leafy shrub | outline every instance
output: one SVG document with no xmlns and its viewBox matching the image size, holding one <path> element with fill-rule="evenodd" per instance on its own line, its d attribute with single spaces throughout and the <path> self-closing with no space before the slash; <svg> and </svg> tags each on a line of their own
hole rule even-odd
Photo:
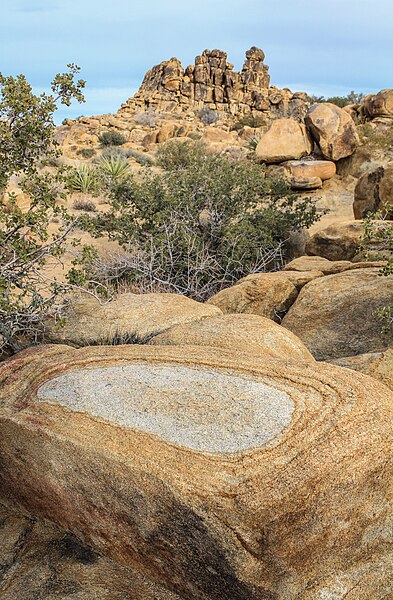
<svg viewBox="0 0 393 600">
<path fill-rule="evenodd" d="M 91 158 L 96 155 L 96 151 L 92 148 L 83 148 L 77 150 L 76 154 L 81 157 L 87 159 Z"/>
<path fill-rule="evenodd" d="M 246 126 L 253 128 L 257 128 L 265 126 L 267 125 L 266 117 L 262 115 L 255 116 L 251 114 L 248 114 L 239 119 L 230 129 L 234 131 L 239 131 Z"/>
<path fill-rule="evenodd" d="M 34 342 L 39 340 L 44 332 L 47 317 L 59 314 L 66 285 L 45 277 L 42 270 L 48 259 L 60 261 L 65 249 L 65 240 L 75 223 L 58 201 L 65 194 L 61 191 L 66 175 L 59 169 L 55 174 L 41 173 L 40 168 L 42 161 L 58 157 L 60 153 L 54 136 L 55 130 L 53 114 L 59 103 L 69 106 L 72 100 L 84 101 L 82 90 L 85 84 L 83 80 L 74 81 L 79 68 L 71 63 L 66 73 L 56 75 L 51 85 L 51 94 L 34 94 L 24 75 L 4 77 L 0 72 L 0 295 L 0 352 L 16 352 L 23 347 L 22 337 Z M 19 177 L 18 184 L 31 200 L 27 210 L 21 210 L 14 194 L 3 194 L 11 177 Z M 48 231 L 48 224 L 54 219 L 60 221 L 59 231 L 51 235 Z"/>
<path fill-rule="evenodd" d="M 134 118 L 135 122 L 140 125 L 149 127 L 154 128 L 159 120 L 162 119 L 162 114 L 152 108 L 150 108 L 145 111 L 141 111 L 136 114 Z"/>
<path fill-rule="evenodd" d="M 198 115 L 201 121 L 206 125 L 210 125 L 218 121 L 219 120 L 219 116 L 216 111 L 213 110 L 209 108 L 203 108 L 203 109 L 199 111 Z"/>
<path fill-rule="evenodd" d="M 120 146 L 124 144 L 127 140 L 125 136 L 121 133 L 115 130 L 109 130 L 101 133 L 99 137 L 99 141 L 102 146 Z"/>
<path fill-rule="evenodd" d="M 198 300 L 203 300 L 249 273 L 276 268 L 281 265 L 283 245 L 290 231 L 306 227 L 318 219 L 314 201 L 297 197 L 282 180 L 274 180 L 266 177 L 262 166 L 248 162 L 234 162 L 219 156 L 203 154 L 200 148 L 172 148 L 186 153 L 181 160 L 172 152 L 162 163 L 167 170 L 164 174 L 148 174 L 140 181 L 130 178 L 113 191 L 111 210 L 85 220 L 84 226 L 95 236 L 106 235 L 118 241 L 128 253 L 128 260 L 111 279 L 123 279 L 135 284 L 143 290 L 159 283 L 169 291 L 187 295 Z"/>
<path fill-rule="evenodd" d="M 75 167 L 71 169 L 68 175 L 67 182 L 67 186 L 70 191 L 86 193 L 94 192 L 97 188 L 98 184 L 97 177 L 97 173 L 95 169 L 88 165 L 82 165 Z"/>
<path fill-rule="evenodd" d="M 145 166 L 151 166 L 155 164 L 155 162 L 152 156 L 148 154 L 138 151 L 134 149 L 128 149 L 127 152 L 127 157 L 132 158 L 139 164 Z"/>
<path fill-rule="evenodd" d="M 73 203 L 72 209 L 79 210 L 89 212 L 96 212 L 97 209 L 95 204 L 92 200 L 82 199 L 76 199 Z"/>
<path fill-rule="evenodd" d="M 334 104 L 342 108 L 349 105 L 354 104 L 361 104 L 364 98 L 364 93 L 356 93 L 355 91 L 351 91 L 345 96 L 337 96 L 326 98 L 323 96 L 309 96 L 309 99 L 312 104 L 325 102 Z"/>
<path fill-rule="evenodd" d="M 198 163 L 206 158 L 207 154 L 207 146 L 201 142 L 196 142 L 189 140 L 182 141 L 172 140 L 160 146 L 157 152 L 156 159 L 158 165 L 167 170 L 172 170 L 186 168 L 192 164 Z"/>
</svg>

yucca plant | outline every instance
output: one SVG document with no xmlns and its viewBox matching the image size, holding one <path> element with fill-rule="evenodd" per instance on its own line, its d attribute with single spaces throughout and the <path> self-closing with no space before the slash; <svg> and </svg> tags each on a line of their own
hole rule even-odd
<svg viewBox="0 0 393 600">
<path fill-rule="evenodd" d="M 79 166 L 72 169 L 68 177 L 67 184 L 68 188 L 72 191 L 86 193 L 93 192 L 97 187 L 97 174 L 95 169 L 88 165 L 83 165 L 83 164 Z"/>
<path fill-rule="evenodd" d="M 130 173 L 130 168 L 128 163 L 126 159 L 121 156 L 112 155 L 101 158 L 97 164 L 100 175 L 107 181 L 110 183 L 119 183 L 125 180 Z"/>
</svg>

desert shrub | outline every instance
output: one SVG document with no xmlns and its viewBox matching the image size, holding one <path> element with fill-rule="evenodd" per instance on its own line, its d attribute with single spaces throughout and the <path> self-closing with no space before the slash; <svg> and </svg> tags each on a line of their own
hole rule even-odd
<svg viewBox="0 0 393 600">
<path fill-rule="evenodd" d="M 104 156 L 97 163 L 97 170 L 104 186 L 109 188 L 114 184 L 119 183 L 125 179 L 130 173 L 129 165 L 126 159 L 120 156 Z"/>
<path fill-rule="evenodd" d="M 161 145 L 157 151 L 156 160 L 157 164 L 166 170 L 173 170 L 186 168 L 192 164 L 193 165 L 202 161 L 207 157 L 207 146 L 203 143 L 198 141 L 184 140 L 186 141 L 171 140 L 165 144 Z"/>
<path fill-rule="evenodd" d="M 138 125 L 146 126 L 154 128 L 159 120 L 162 119 L 162 114 L 152 108 L 148 108 L 147 110 L 136 113 L 134 120 Z"/>
<path fill-rule="evenodd" d="M 102 132 L 99 136 L 99 141 L 101 145 L 105 147 L 108 146 L 120 146 L 124 144 L 127 140 L 125 136 L 121 133 L 117 131 L 112 129 L 107 131 Z"/>
<path fill-rule="evenodd" d="M 282 248 L 290 231 L 306 227 L 318 219 L 314 201 L 300 198 L 292 192 L 284 181 L 266 177 L 263 167 L 249 162 L 235 162 L 220 156 L 202 154 L 199 148 L 193 156 L 191 147 L 186 150 L 186 160 L 164 161 L 167 171 L 163 174 L 147 173 L 140 181 L 130 178 L 113 191 L 111 210 L 85 219 L 84 226 L 95 236 L 106 235 L 115 240 L 127 251 L 127 259 L 116 275 L 116 265 L 112 270 L 112 281 L 123 279 L 135 284 L 142 290 L 158 284 L 170 291 L 187 295 L 198 300 L 203 300 L 249 273 L 278 268 L 282 263 Z"/>
<path fill-rule="evenodd" d="M 72 168 L 68 173 L 67 182 L 67 186 L 69 190 L 74 192 L 91 193 L 97 190 L 98 184 L 97 172 L 94 168 L 89 165 L 82 164 L 77 167 Z"/>
<path fill-rule="evenodd" d="M 381 211 L 375 213 L 371 213 L 363 220 L 364 226 L 364 233 L 361 242 L 360 249 L 364 252 L 366 260 L 369 259 L 374 260 L 380 258 L 387 259 L 387 264 L 380 271 L 381 276 L 393 276 L 393 226 L 392 221 L 387 220 L 387 216 L 393 210 L 393 206 L 387 206 Z M 384 332 L 393 329 L 393 304 L 390 306 L 383 306 L 375 311 L 375 315 L 382 323 Z"/>
<path fill-rule="evenodd" d="M 60 197 L 64 198 L 63 185 L 66 179 L 63 169 L 57 169 L 55 174 L 43 173 L 39 169 L 42 162 L 60 156 L 54 135 L 55 129 L 53 114 L 59 103 L 69 106 L 72 100 L 84 101 L 82 90 L 85 84 L 83 80 L 74 81 L 79 68 L 71 63 L 68 72 L 56 75 L 51 85 L 51 93 L 35 95 L 23 74 L 16 77 L 0 75 L 0 301 L 0 352 L 16 352 L 22 347 L 22 339 L 28 338 L 33 342 L 39 340 L 44 332 L 47 317 L 59 314 L 66 285 L 46 276 L 43 268 L 48 261 L 60 260 L 65 250 L 65 241 L 75 223 L 58 201 Z M 11 177 L 19 177 L 18 184 L 31 200 L 28 209 L 19 208 L 15 194 L 3 194 Z M 52 234 L 48 233 L 48 224 L 54 219 L 58 220 L 60 226 L 57 232 Z"/>
<path fill-rule="evenodd" d="M 96 155 L 96 150 L 92 148 L 81 148 L 83 149 L 78 149 L 76 153 L 77 155 L 83 157 L 81 158 L 89 159 Z"/>
<path fill-rule="evenodd" d="M 236 131 L 240 131 L 243 127 L 247 126 L 253 128 L 257 128 L 261 127 L 266 126 L 267 122 L 266 121 L 266 117 L 262 115 L 256 115 L 248 114 L 240 118 L 231 128 L 231 130 Z"/>
<path fill-rule="evenodd" d="M 151 166 L 155 164 L 155 162 L 152 156 L 148 154 L 138 151 L 134 149 L 128 149 L 127 152 L 127 156 L 128 158 L 132 158 L 139 164 L 143 166 Z"/>
<path fill-rule="evenodd" d="M 345 96 L 335 96 L 327 98 L 323 96 L 309 96 L 309 100 L 311 104 L 325 102 L 334 104 L 342 108 L 349 105 L 354 104 L 361 104 L 365 96 L 363 93 L 358 93 L 352 90 Z"/>
<path fill-rule="evenodd" d="M 209 108 L 204 108 L 199 111 L 198 115 L 201 121 L 206 125 L 210 125 L 218 121 L 219 120 L 219 116 L 217 112 Z"/>
<path fill-rule="evenodd" d="M 79 210 L 89 212 L 96 212 L 97 209 L 95 203 L 91 200 L 80 198 L 81 199 L 76 199 L 73 203 L 72 208 L 76 210 Z"/>
<path fill-rule="evenodd" d="M 197 141 L 201 139 L 202 137 L 202 133 L 198 131 L 193 131 L 189 133 L 188 133 L 187 137 L 194 141 Z"/>
</svg>

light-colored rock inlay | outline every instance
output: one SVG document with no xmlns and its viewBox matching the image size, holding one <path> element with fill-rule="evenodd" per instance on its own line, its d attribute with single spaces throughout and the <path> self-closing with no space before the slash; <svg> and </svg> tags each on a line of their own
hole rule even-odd
<svg viewBox="0 0 393 600">
<path fill-rule="evenodd" d="M 74 370 L 44 383 L 38 390 L 38 398 L 42 401 L 60 404 L 73 411 L 89 413 L 124 426 L 155 434 L 167 441 L 188 447 L 194 450 L 212 452 L 236 452 L 260 446 L 272 439 L 289 424 L 294 408 L 293 402 L 287 394 L 256 380 L 180 366 L 157 366 L 133 364 L 125 366 L 101 368 L 87 368 Z"/>
</svg>

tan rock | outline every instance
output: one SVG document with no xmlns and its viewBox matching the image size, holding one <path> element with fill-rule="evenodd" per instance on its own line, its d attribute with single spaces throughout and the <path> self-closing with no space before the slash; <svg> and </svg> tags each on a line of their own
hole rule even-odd
<svg viewBox="0 0 393 600">
<path fill-rule="evenodd" d="M 291 188 L 295 190 L 313 190 L 321 188 L 323 183 L 320 177 L 291 177 L 289 181 Z"/>
<path fill-rule="evenodd" d="M 370 368 L 377 358 L 381 356 L 382 352 L 375 352 L 371 353 L 368 353 L 334 359 L 327 361 L 337 366 L 344 367 L 353 370 L 368 374 Z"/>
<path fill-rule="evenodd" d="M 189 600 L 277 600 L 293 598 L 316 599 L 339 593 L 355 600 L 354 588 L 366 599 L 387 598 L 391 587 L 391 565 L 388 540 L 391 533 L 391 465 L 393 430 L 393 395 L 387 387 L 361 374 L 325 364 L 254 359 L 248 354 L 235 357 L 219 348 L 126 346 L 74 349 L 44 347 L 24 353 L 1 365 L 0 440 L 2 463 L 0 485 L 2 495 L 38 517 L 52 520 L 101 554 L 142 571 L 146 577 Z M 105 573 L 105 560 L 98 577 Z"/>
<path fill-rule="evenodd" d="M 267 275 L 274 275 L 273 280 L 278 280 L 281 278 L 290 282 L 299 290 L 310 281 L 318 277 L 324 276 L 322 271 L 315 269 L 314 270 L 310 269 L 308 270 L 304 269 L 304 271 L 299 272 L 295 270 L 281 271 L 272 273 Z M 244 282 L 257 281 L 266 281 L 266 273 L 253 273 L 239 280 L 236 285 L 241 284 Z"/>
<path fill-rule="evenodd" d="M 297 272 L 320 271 L 322 274 L 327 275 L 347 270 L 354 264 L 349 261 L 332 261 L 320 256 L 302 256 L 293 260 L 284 267 L 284 272 L 291 272 L 293 271 Z"/>
<path fill-rule="evenodd" d="M 312 255 L 321 256 L 332 261 L 350 261 L 357 253 L 361 239 L 364 233 L 364 226 L 362 222 L 358 221 L 339 221 L 319 230 L 311 236 L 306 245 L 306 250 L 307 254 Z"/>
<path fill-rule="evenodd" d="M 354 196 L 353 208 L 355 219 L 363 219 L 368 213 L 382 210 L 393 205 L 393 161 L 384 166 L 380 166 L 365 173 L 359 180 L 356 186 Z M 393 220 L 393 207 L 386 216 Z"/>
<path fill-rule="evenodd" d="M 375 315 L 375 310 L 383 306 L 393 304 L 393 277 L 381 277 L 379 268 L 359 268 L 315 279 L 302 288 L 296 301 L 281 322 L 301 339 L 317 360 L 326 360 L 370 352 L 381 351 L 393 344 L 393 333 L 381 336 L 381 324 Z"/>
<path fill-rule="evenodd" d="M 319 146 L 322 153 L 325 159 L 336 161 L 349 156 L 353 154 L 359 144 L 359 139 L 354 122 L 350 115 L 342 109 L 335 105 L 330 103 L 317 103 L 310 108 L 305 119 L 306 124 L 313 138 Z"/>
<path fill-rule="evenodd" d="M 269 130 L 263 135 L 258 144 L 255 151 L 256 160 L 270 164 L 271 163 L 277 163 L 292 159 L 299 159 L 311 153 L 312 147 L 305 126 L 293 119 L 275 119 Z"/>
<path fill-rule="evenodd" d="M 393 89 L 385 89 L 374 95 L 368 95 L 365 99 L 363 107 L 367 116 L 372 119 L 378 117 L 393 117 Z"/>
<path fill-rule="evenodd" d="M 333 161 L 323 160 L 305 160 L 303 161 L 289 161 L 286 165 L 293 177 L 300 178 L 310 178 L 317 177 L 324 181 L 332 178 L 336 173 L 336 166 Z"/>
<path fill-rule="evenodd" d="M 379 356 L 373 361 L 371 363 L 366 373 L 377 379 L 393 390 L 393 348 L 390 348 L 383 353 Z"/>
<path fill-rule="evenodd" d="M 71 303 L 67 312 L 65 325 L 61 327 L 52 327 L 47 337 L 52 341 L 66 343 L 78 346 L 91 344 L 132 343 L 137 343 L 147 339 L 175 325 L 222 314 L 220 310 L 216 307 L 200 303 L 180 295 L 167 293 L 134 294 L 120 294 L 115 300 L 102 304 L 93 297 L 85 295 L 75 298 Z"/>
<path fill-rule="evenodd" d="M 209 126 L 204 128 L 202 138 L 202 140 L 206 142 L 232 144 L 238 139 L 238 135 L 236 131 L 231 132 L 225 131 L 215 127 Z"/>
<path fill-rule="evenodd" d="M 280 320 L 280 313 L 286 312 L 297 297 L 298 292 L 294 284 L 287 278 L 280 273 L 263 273 L 249 279 L 244 279 L 233 286 L 222 290 L 218 293 L 208 300 L 207 304 L 218 307 L 224 313 L 240 313 L 255 314 L 275 320 Z"/>
<path fill-rule="evenodd" d="M 150 581 L 133 567 L 123 565 L 98 554 L 73 535 L 49 522 L 33 518 L 0 504 L 0 521 L 1 525 L 0 548 L 0 597 L 4 600 L 56 600 L 125 600 L 131 597 L 135 600 L 180 600 L 179 596 L 159 585 Z"/>
<path fill-rule="evenodd" d="M 148 344 L 155 345 L 180 345 L 209 346 L 215 348 L 223 348 L 236 354 L 241 353 L 250 353 L 256 355 L 278 357 L 284 360 L 314 360 L 311 354 L 300 340 L 286 329 L 267 318 L 252 314 L 229 314 L 221 316 L 208 318 L 201 321 L 175 326 L 153 338 Z"/>
</svg>

